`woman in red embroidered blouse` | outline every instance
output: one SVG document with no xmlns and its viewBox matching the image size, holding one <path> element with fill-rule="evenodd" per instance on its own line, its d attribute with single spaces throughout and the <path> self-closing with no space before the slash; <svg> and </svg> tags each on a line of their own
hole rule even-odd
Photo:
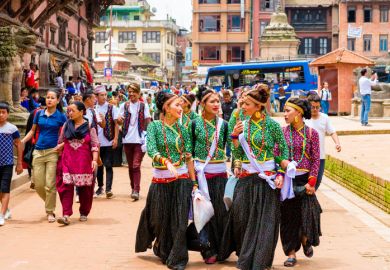
<svg viewBox="0 0 390 270">
<path fill-rule="evenodd" d="M 57 165 L 57 179 L 56 184 L 63 209 L 63 217 L 58 219 L 58 223 L 68 226 L 70 222 L 69 218 L 73 213 L 72 209 L 74 192 L 74 186 L 78 187 L 80 204 L 80 221 L 87 221 L 87 217 L 91 209 L 92 205 L 94 189 L 94 174 L 97 167 L 98 152 L 99 144 L 96 129 L 89 127 L 88 120 L 84 119 L 86 109 L 83 103 L 79 102 L 75 102 L 68 107 L 69 115 L 70 119 L 64 124 L 59 140 L 59 146 L 64 149 Z"/>
<path fill-rule="evenodd" d="M 290 162 L 295 162 L 297 168 L 295 177 L 293 180 L 295 198 L 289 199 L 282 202 L 281 209 L 281 239 L 284 252 L 288 259 L 283 263 L 287 267 L 293 267 L 296 263 L 296 253 L 302 246 L 307 257 L 313 257 L 313 250 L 312 246 L 318 246 L 321 234 L 320 223 L 320 215 L 322 211 L 315 194 L 315 188 L 320 162 L 320 157 L 319 136 L 316 130 L 312 129 L 304 124 L 303 119 L 311 119 L 311 112 L 310 103 L 306 100 L 295 98 L 290 98 L 286 103 L 284 109 L 284 115 L 287 126 L 282 129 L 289 149 L 289 158 Z"/>
</svg>

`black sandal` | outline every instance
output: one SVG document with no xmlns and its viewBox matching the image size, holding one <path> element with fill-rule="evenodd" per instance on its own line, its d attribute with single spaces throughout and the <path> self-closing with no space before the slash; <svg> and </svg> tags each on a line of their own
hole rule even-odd
<svg viewBox="0 0 390 270">
<path fill-rule="evenodd" d="M 287 267 L 293 267 L 295 266 L 297 262 L 296 258 L 289 258 L 284 262 L 284 266 Z"/>
<path fill-rule="evenodd" d="M 314 253 L 313 247 L 310 244 L 306 243 L 306 245 L 303 245 L 304 252 L 305 256 L 309 258 L 313 257 Z"/>
</svg>

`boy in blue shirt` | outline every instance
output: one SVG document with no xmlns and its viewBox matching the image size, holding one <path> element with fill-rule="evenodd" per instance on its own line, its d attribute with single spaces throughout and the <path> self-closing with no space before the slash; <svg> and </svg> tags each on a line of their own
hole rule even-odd
<svg viewBox="0 0 390 270">
<path fill-rule="evenodd" d="M 10 189 L 13 170 L 14 159 L 13 154 L 13 145 L 15 145 L 17 150 L 17 163 L 15 171 L 18 175 L 23 172 L 22 161 L 22 152 L 23 154 L 22 146 L 20 140 L 20 135 L 18 130 L 16 126 L 8 122 L 7 122 L 9 114 L 9 108 L 8 104 L 4 103 L 0 103 L 0 145 L 2 146 L 0 149 L 0 197 L 2 205 L 0 215 L 0 226 L 4 225 L 6 219 L 10 218 L 10 211 L 8 210 L 8 206 L 10 198 Z"/>
</svg>

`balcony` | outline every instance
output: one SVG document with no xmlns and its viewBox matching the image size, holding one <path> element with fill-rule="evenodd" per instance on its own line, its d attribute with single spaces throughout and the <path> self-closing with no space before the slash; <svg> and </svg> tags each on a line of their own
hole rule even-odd
<svg viewBox="0 0 390 270">
<path fill-rule="evenodd" d="M 320 22 L 294 22 L 296 23 L 292 23 L 292 25 L 295 29 L 295 31 L 327 31 L 327 24 L 325 21 L 324 23 Z"/>
<path fill-rule="evenodd" d="M 172 31 L 177 33 L 179 32 L 179 28 L 174 22 L 165 20 L 140 21 L 128 20 L 117 20 L 113 17 L 112 26 L 115 27 L 138 28 L 164 28 Z M 108 17 L 102 17 L 100 22 L 100 26 L 103 27 L 109 27 L 110 25 L 110 21 Z"/>
</svg>

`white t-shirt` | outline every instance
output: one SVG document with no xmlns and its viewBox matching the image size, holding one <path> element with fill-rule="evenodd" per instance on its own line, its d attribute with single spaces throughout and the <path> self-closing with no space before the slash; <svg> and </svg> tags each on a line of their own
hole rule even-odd
<svg viewBox="0 0 390 270">
<path fill-rule="evenodd" d="M 371 87 L 377 84 L 379 82 L 376 80 L 372 80 L 368 78 L 365 76 L 361 76 L 359 80 L 359 88 L 361 95 L 371 94 Z"/>
<path fill-rule="evenodd" d="M 104 132 L 102 128 L 99 125 L 98 127 L 98 137 L 100 144 L 101 148 L 102 147 L 112 146 L 113 142 L 114 141 L 108 141 L 106 137 L 104 136 Z M 97 112 L 97 116 L 101 113 L 104 115 L 106 115 L 108 108 L 108 103 L 106 102 L 105 104 L 101 105 L 97 104 L 96 107 L 95 111 Z M 119 111 L 117 107 L 115 106 L 113 106 L 112 115 L 113 113 L 113 120 L 117 120 L 119 115 Z M 107 125 L 110 123 L 106 123 Z"/>
<path fill-rule="evenodd" d="M 326 134 L 332 134 L 336 132 L 329 119 L 328 115 L 321 113 L 318 119 L 315 119 L 305 120 L 305 122 L 309 127 L 313 128 L 318 132 L 320 141 L 320 159 L 325 159 L 325 138 Z"/>
<path fill-rule="evenodd" d="M 138 131 L 138 118 L 140 106 L 140 101 L 139 101 L 135 103 L 130 102 L 130 104 L 128 108 L 128 110 L 131 115 L 130 123 L 127 134 L 126 135 L 123 139 L 123 143 L 125 144 L 127 143 L 142 144 L 142 141 Z M 144 119 L 151 118 L 151 117 L 148 104 L 144 103 L 145 107 L 144 108 Z M 119 113 L 122 118 L 124 119 L 125 115 L 125 104 L 127 103 L 123 103 L 120 107 Z M 134 125 L 130 125 L 133 124 L 134 122 Z"/>
</svg>

